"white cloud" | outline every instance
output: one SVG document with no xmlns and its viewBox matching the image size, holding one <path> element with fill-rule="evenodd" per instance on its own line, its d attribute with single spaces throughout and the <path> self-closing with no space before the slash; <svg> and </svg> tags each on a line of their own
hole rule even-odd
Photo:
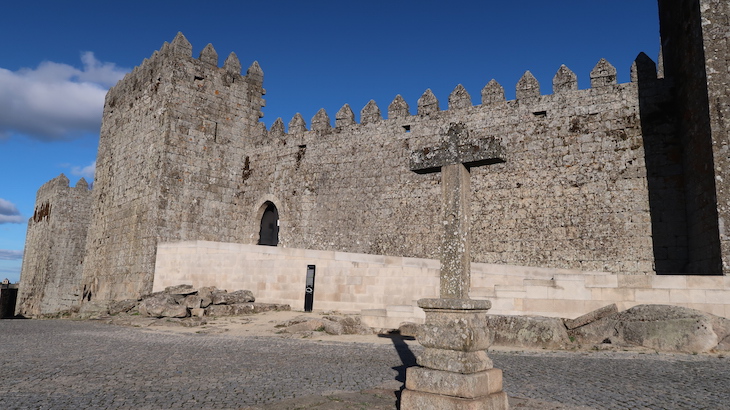
<svg viewBox="0 0 730 410">
<path fill-rule="evenodd" d="M 99 131 L 105 94 L 128 70 L 117 67 L 112 63 L 102 63 L 95 58 L 92 52 L 85 52 L 81 57 L 84 69 L 78 69 L 70 65 L 52 62 L 44 62 L 34 69 L 22 69 L 15 72 L 0 68 L 0 138 L 6 138 L 15 134 L 23 134 L 41 140 L 68 139 L 83 133 L 95 133 Z"/>
<path fill-rule="evenodd" d="M 10 250 L 0 249 L 0 260 L 22 260 L 23 256 L 23 251 L 19 250 Z"/>
<path fill-rule="evenodd" d="M 79 176 L 84 178 L 90 183 L 94 181 L 94 178 L 96 163 L 94 160 L 91 164 L 84 167 L 72 166 L 70 173 L 75 176 Z"/>
<path fill-rule="evenodd" d="M 0 198 L 0 224 L 7 223 L 21 223 L 25 222 L 25 218 L 22 217 L 19 211 L 15 205 L 11 202 Z"/>
<path fill-rule="evenodd" d="M 118 68 L 114 63 L 106 62 L 102 63 L 95 58 L 93 52 L 86 52 L 82 54 L 81 59 L 84 65 L 84 70 L 79 73 L 78 77 L 80 81 L 99 84 L 108 89 L 117 83 L 130 70 Z"/>
</svg>

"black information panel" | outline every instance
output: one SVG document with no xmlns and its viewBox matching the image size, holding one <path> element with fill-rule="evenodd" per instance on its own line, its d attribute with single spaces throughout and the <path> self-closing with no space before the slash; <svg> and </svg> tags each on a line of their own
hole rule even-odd
<svg viewBox="0 0 730 410">
<path fill-rule="evenodd" d="M 307 265 L 306 285 L 305 289 L 305 293 L 304 312 L 311 312 L 313 308 L 314 291 L 315 273 L 315 265 Z"/>
</svg>

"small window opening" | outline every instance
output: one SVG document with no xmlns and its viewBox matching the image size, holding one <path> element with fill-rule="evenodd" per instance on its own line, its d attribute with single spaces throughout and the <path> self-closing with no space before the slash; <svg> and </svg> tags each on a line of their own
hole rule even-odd
<svg viewBox="0 0 730 410">
<path fill-rule="evenodd" d="M 409 125 L 404 125 L 403 128 L 407 133 L 411 131 L 411 126 Z"/>
<path fill-rule="evenodd" d="M 547 112 L 545 111 L 536 111 L 538 112 L 533 112 L 533 115 L 540 118 L 545 118 L 547 114 Z"/>
</svg>

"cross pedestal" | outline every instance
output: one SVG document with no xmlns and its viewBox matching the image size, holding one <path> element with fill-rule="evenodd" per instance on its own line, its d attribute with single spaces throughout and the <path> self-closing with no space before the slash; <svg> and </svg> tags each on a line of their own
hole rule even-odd
<svg viewBox="0 0 730 410">
<path fill-rule="evenodd" d="M 486 352 L 492 340 L 486 321 L 486 313 L 491 306 L 489 300 L 471 300 L 468 295 L 470 284 L 470 167 L 503 162 L 503 149 L 495 139 L 470 140 L 465 124 L 452 124 L 439 146 L 411 153 L 411 170 L 417 173 L 442 172 L 442 219 L 444 230 L 441 244 L 440 299 L 420 299 L 417 304 L 426 312 L 426 322 L 419 330 L 417 339 L 426 349 L 416 360 L 421 367 L 407 368 L 405 389 L 401 397 L 401 410 L 508 409 L 507 395 L 502 391 L 502 371 L 494 368 Z"/>
</svg>

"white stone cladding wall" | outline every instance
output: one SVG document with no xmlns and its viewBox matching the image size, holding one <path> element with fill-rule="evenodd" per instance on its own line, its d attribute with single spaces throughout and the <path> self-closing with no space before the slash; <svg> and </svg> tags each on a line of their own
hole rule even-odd
<svg viewBox="0 0 730 410">
<path fill-rule="evenodd" d="M 16 313 L 28 317 L 57 312 L 80 302 L 80 293 L 79 284 L 81 279 L 85 240 L 89 223 L 92 195 L 87 183 L 83 178 L 73 187 L 69 187 L 69 180 L 62 174 L 42 186 L 37 192 L 34 216 L 29 219 L 16 309 Z"/>
<path fill-rule="evenodd" d="M 362 314 L 364 322 L 373 327 L 394 328 L 404 321 L 422 321 L 424 315 L 416 303 L 419 298 L 438 297 L 439 260 L 397 257 L 201 241 L 161 243 L 157 251 L 154 291 L 160 291 L 170 285 L 189 284 L 195 287 L 213 286 L 231 291 L 243 289 L 252 290 L 258 302 L 290 304 L 293 310 L 303 310 L 307 264 L 316 264 L 314 309 L 318 311 L 333 310 Z M 527 315 L 574 318 L 614 302 L 621 311 L 640 304 L 668 304 L 687 307 L 730 318 L 730 276 L 629 275 L 534 267 L 473 263 L 470 298 L 489 299 L 492 303 L 491 314 Z"/>
<path fill-rule="evenodd" d="M 315 296 L 315 308 L 319 310 L 338 310 L 348 312 L 357 312 L 378 307 L 415 304 L 417 298 L 438 297 L 438 261 L 408 258 L 338 252 L 199 241 L 159 244 L 153 291 L 159 291 L 174 284 L 187 283 L 200 287 L 209 286 L 230 290 L 249 289 L 262 302 L 290 304 L 294 309 L 303 310 L 307 264 L 316 265 Z"/>
</svg>

